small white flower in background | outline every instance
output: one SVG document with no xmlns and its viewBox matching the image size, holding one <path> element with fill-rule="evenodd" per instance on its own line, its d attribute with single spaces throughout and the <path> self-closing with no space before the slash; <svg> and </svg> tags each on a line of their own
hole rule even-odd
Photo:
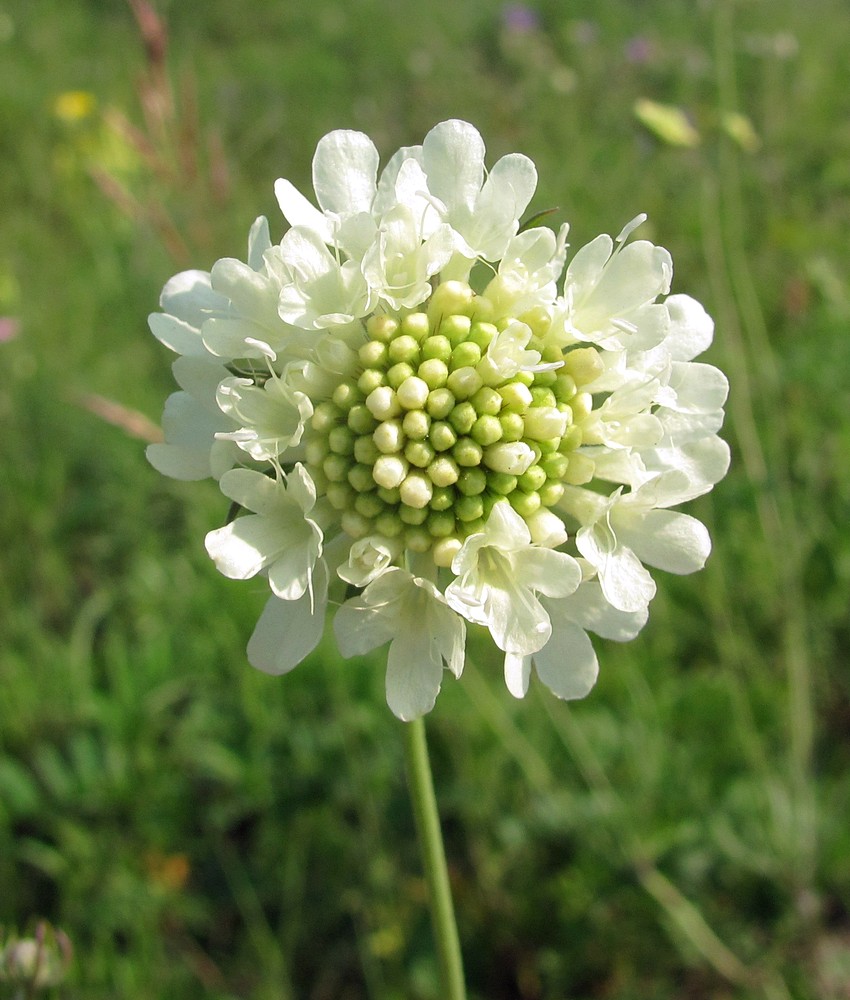
<svg viewBox="0 0 850 1000">
<path fill-rule="evenodd" d="M 432 709 L 445 670 L 461 676 L 467 622 L 486 627 L 503 655 L 507 687 L 517 698 L 526 694 L 532 671 L 560 698 L 581 698 L 593 687 L 599 666 L 587 632 L 618 641 L 633 639 L 645 622 L 656 585 L 646 566 L 684 574 L 701 568 L 710 551 L 709 535 L 700 521 L 670 509 L 708 491 L 728 470 L 729 450 L 719 436 L 728 384 L 718 369 L 692 360 L 712 342 L 713 324 L 697 301 L 670 291 L 673 264 L 666 249 L 629 238 L 641 215 L 615 237 L 599 236 L 567 260 L 567 229 L 520 228 L 538 179 L 532 161 L 518 153 L 505 156 L 486 172 L 483 140 L 471 124 L 453 120 L 436 126 L 419 146 L 401 148 L 380 172 L 378 152 L 365 134 L 338 130 L 321 139 L 313 163 L 315 204 L 284 179 L 274 187 L 289 229 L 275 246 L 264 218 L 251 227 L 247 263 L 222 259 L 208 273 L 187 271 L 168 281 L 150 329 L 180 357 L 173 368 L 181 390 L 167 400 L 163 442 L 149 449 L 150 461 L 165 474 L 188 480 L 212 476 L 243 512 L 207 536 L 207 549 L 222 573 L 237 580 L 264 575 L 272 592 L 248 645 L 249 662 L 268 673 L 287 673 L 316 647 L 324 631 L 327 608 L 336 606 L 335 633 L 343 656 L 361 655 L 388 642 L 387 700 L 396 716 L 412 719 Z"/>
</svg>

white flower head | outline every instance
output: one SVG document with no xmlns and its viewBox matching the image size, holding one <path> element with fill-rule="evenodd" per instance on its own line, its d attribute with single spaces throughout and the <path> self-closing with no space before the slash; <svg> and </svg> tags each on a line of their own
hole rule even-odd
<svg viewBox="0 0 850 1000">
<path fill-rule="evenodd" d="M 360 131 L 336 130 L 320 140 L 312 163 L 313 194 L 307 197 L 283 178 L 274 187 L 288 230 L 273 244 L 264 218 L 252 226 L 246 262 L 226 257 L 207 271 L 185 271 L 167 282 L 150 330 L 179 357 L 173 368 L 180 389 L 165 403 L 163 443 L 150 446 L 149 459 L 165 474 L 184 479 L 216 477 L 224 496 L 238 505 L 233 520 L 206 535 L 207 550 L 221 572 L 232 579 L 267 579 L 271 594 L 248 644 L 249 662 L 270 674 L 286 673 L 317 647 L 329 608 L 343 656 L 366 654 L 388 643 L 386 692 L 391 711 L 408 720 L 432 709 L 445 671 L 461 675 L 467 622 L 485 627 L 503 657 L 507 689 L 522 698 L 534 673 L 559 698 L 584 697 L 595 681 L 599 665 L 587 632 L 623 642 L 641 629 L 656 587 L 650 568 L 685 574 L 701 568 L 711 547 L 705 527 L 675 507 L 708 491 L 727 471 L 730 450 L 719 437 L 728 385 L 721 371 L 694 359 L 711 343 L 714 325 L 698 301 L 670 290 L 673 264 L 667 251 L 647 241 L 628 242 L 642 215 L 615 237 L 599 236 L 567 260 L 567 228 L 521 227 L 538 179 L 533 162 L 520 153 L 507 154 L 487 169 L 484 141 L 473 125 L 453 119 L 434 126 L 421 144 L 401 147 L 383 167 L 373 142 Z M 481 292 L 468 281 L 476 263 L 493 275 Z"/>
</svg>

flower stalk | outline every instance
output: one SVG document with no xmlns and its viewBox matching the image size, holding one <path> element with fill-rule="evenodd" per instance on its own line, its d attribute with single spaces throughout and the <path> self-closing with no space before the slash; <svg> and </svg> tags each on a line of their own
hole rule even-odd
<svg viewBox="0 0 850 1000">
<path fill-rule="evenodd" d="M 420 717 L 404 725 L 404 746 L 408 782 L 429 896 L 432 922 L 436 942 L 442 985 L 441 996 L 446 1000 L 466 1000 L 466 994 L 461 953 L 442 836 L 432 778 L 423 719 Z"/>
</svg>

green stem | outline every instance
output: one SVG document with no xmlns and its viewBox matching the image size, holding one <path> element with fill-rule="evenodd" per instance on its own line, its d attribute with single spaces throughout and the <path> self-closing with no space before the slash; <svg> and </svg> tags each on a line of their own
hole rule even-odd
<svg viewBox="0 0 850 1000">
<path fill-rule="evenodd" d="M 423 719 L 419 718 L 404 725 L 404 745 L 409 788 L 411 797 L 426 880 L 428 885 L 433 928 L 436 940 L 442 983 L 441 1000 L 466 1000 L 462 960 L 445 855 L 430 767 Z"/>
</svg>

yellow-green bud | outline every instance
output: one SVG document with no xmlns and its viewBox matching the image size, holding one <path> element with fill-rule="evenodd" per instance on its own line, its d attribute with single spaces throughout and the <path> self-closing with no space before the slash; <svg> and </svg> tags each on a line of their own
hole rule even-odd
<svg viewBox="0 0 850 1000">
<path fill-rule="evenodd" d="M 446 363 L 438 358 L 431 358 L 422 362 L 419 366 L 417 374 L 419 378 L 425 382 L 431 390 L 436 390 L 445 386 L 449 372 Z"/>
<path fill-rule="evenodd" d="M 447 364 L 452 354 L 452 346 L 447 336 L 440 334 L 430 336 L 423 341 L 421 348 L 421 356 L 423 360 L 438 359 Z"/>
<path fill-rule="evenodd" d="M 411 335 L 402 334 L 391 341 L 388 346 L 388 360 L 394 364 L 399 363 L 407 363 L 413 365 L 418 365 L 420 358 L 420 352 L 418 340 Z M 402 329 L 404 329 L 404 320 L 402 323 Z"/>
<path fill-rule="evenodd" d="M 479 444 L 483 446 L 487 446 L 493 444 L 502 438 L 502 427 L 498 417 L 487 414 L 485 414 L 477 418 L 470 432 L 471 437 Z"/>
<path fill-rule="evenodd" d="M 418 410 L 425 406 L 429 393 L 429 386 L 422 378 L 415 376 L 409 376 L 398 388 L 396 393 L 398 401 L 402 407 L 408 410 Z"/>
<path fill-rule="evenodd" d="M 437 566 L 446 568 L 450 567 L 455 557 L 462 547 L 461 541 L 456 537 L 445 537 L 434 543 L 432 554 L 434 561 Z"/>
<path fill-rule="evenodd" d="M 472 324 L 468 338 L 471 342 L 476 343 L 483 351 L 487 348 L 498 333 L 496 326 L 491 323 L 478 321 Z"/>
<path fill-rule="evenodd" d="M 438 512 L 449 511 L 452 507 L 456 498 L 456 492 L 452 486 L 443 487 L 435 486 L 430 504 L 431 509 Z"/>
<path fill-rule="evenodd" d="M 474 298 L 473 290 L 467 283 L 455 280 L 441 282 L 434 290 L 428 302 L 428 315 L 437 320 L 441 317 L 450 316 L 456 313 L 464 313 L 471 308 Z"/>
<path fill-rule="evenodd" d="M 404 529 L 403 523 L 394 512 L 386 511 L 375 519 L 375 526 L 378 532 L 388 538 L 393 538 L 398 536 Z"/>
<path fill-rule="evenodd" d="M 331 482 L 327 484 L 326 491 L 327 499 L 336 510 L 344 510 L 352 505 L 355 497 L 355 492 L 347 482 Z"/>
<path fill-rule="evenodd" d="M 408 378 L 415 374 L 415 368 L 410 364 L 406 362 L 399 362 L 388 369 L 386 376 L 386 383 L 394 389 L 396 389 Z"/>
<path fill-rule="evenodd" d="M 324 460 L 322 464 L 322 469 L 329 482 L 344 482 L 347 478 L 347 472 L 350 464 L 348 458 L 331 452 Z"/>
<path fill-rule="evenodd" d="M 329 401 L 324 401 L 315 407 L 311 420 L 311 425 L 313 429 L 320 433 L 327 432 L 341 421 L 343 415 L 341 410 L 333 403 Z"/>
<path fill-rule="evenodd" d="M 457 435 L 453 428 L 447 423 L 443 421 L 437 421 L 432 424 L 429 439 L 432 446 L 439 452 L 445 451 L 454 446 L 457 440 Z"/>
<path fill-rule="evenodd" d="M 378 368 L 383 367 L 386 363 L 388 355 L 387 345 L 377 340 L 369 340 L 358 349 L 358 356 L 360 361 L 364 368 Z"/>
<path fill-rule="evenodd" d="M 452 315 L 447 315 L 442 321 L 439 328 L 439 333 L 448 338 L 453 347 L 454 347 L 465 341 L 469 334 L 471 326 L 471 319 L 467 316 L 454 314 Z"/>
<path fill-rule="evenodd" d="M 355 436 L 348 426 L 342 425 L 331 428 L 328 437 L 328 443 L 331 451 L 341 455 L 353 455 Z"/>
<path fill-rule="evenodd" d="M 459 520 L 464 522 L 468 522 L 477 520 L 483 516 L 484 508 L 483 499 L 477 495 L 475 496 L 463 496 L 458 502 L 456 506 L 456 515 Z"/>
<path fill-rule="evenodd" d="M 427 507 L 433 496 L 433 485 L 425 473 L 418 471 L 411 471 L 399 486 L 401 502 L 411 507 L 420 509 Z"/>
<path fill-rule="evenodd" d="M 418 526 L 409 526 L 405 529 L 404 538 L 405 546 L 410 550 L 417 553 L 427 553 L 431 548 L 433 541 L 432 537 L 425 527 Z"/>
<path fill-rule="evenodd" d="M 509 411 L 519 413 L 523 413 L 531 407 L 532 399 L 532 395 L 530 389 L 521 382 L 515 381 L 501 387 L 497 390 L 502 398 L 504 408 Z"/>
<path fill-rule="evenodd" d="M 447 487 L 452 485 L 458 481 L 459 475 L 459 469 L 457 463 L 450 456 L 440 455 L 435 458 L 427 467 L 427 473 L 433 484 L 438 487 Z M 431 502 L 433 507 L 433 497 Z"/>
<path fill-rule="evenodd" d="M 305 459 L 309 465 L 319 465 L 330 451 L 326 437 L 312 437 L 306 442 L 305 449 Z"/>
<path fill-rule="evenodd" d="M 368 519 L 354 509 L 349 508 L 342 511 L 341 521 L 341 525 L 344 531 L 351 537 L 355 539 L 363 538 L 370 534 L 371 530 L 371 524 L 370 519 Z"/>
<path fill-rule="evenodd" d="M 537 492 L 532 492 L 526 493 L 519 490 L 515 490 L 509 495 L 508 500 L 519 515 L 524 518 L 530 517 L 534 513 L 541 508 L 541 498 Z"/>
<path fill-rule="evenodd" d="M 483 455 L 483 450 L 481 446 L 470 437 L 460 437 L 452 450 L 452 455 L 459 466 L 466 467 L 472 467 L 477 466 L 481 463 Z"/>
<path fill-rule="evenodd" d="M 436 420 L 442 420 L 450 414 L 456 403 L 455 397 L 448 388 L 435 388 L 430 392 L 426 406 L 426 410 L 429 415 Z"/>
<path fill-rule="evenodd" d="M 433 537 L 438 538 L 445 538 L 453 533 L 455 525 L 455 517 L 454 513 L 448 510 L 437 511 L 432 509 L 426 523 L 428 530 Z"/>
<path fill-rule="evenodd" d="M 483 385 L 483 380 L 474 367 L 465 367 L 457 369 L 449 374 L 446 385 L 458 400 L 465 400 L 474 395 Z"/>
<path fill-rule="evenodd" d="M 365 405 L 377 420 L 384 421 L 398 416 L 401 412 L 401 407 L 398 401 L 395 390 L 385 385 L 376 388 L 367 396 Z"/>
<path fill-rule="evenodd" d="M 354 456 L 357 462 L 369 465 L 373 464 L 380 453 L 372 438 L 363 436 L 356 439 L 354 446 Z"/>
<path fill-rule="evenodd" d="M 409 467 L 407 460 L 398 455 L 381 455 L 376 461 L 372 469 L 372 478 L 377 484 L 389 490 L 395 486 L 399 486 L 404 482 L 404 478 L 407 474 Z"/>
<path fill-rule="evenodd" d="M 379 451 L 385 455 L 394 453 L 400 450 L 405 442 L 404 434 L 400 421 L 394 419 L 382 422 L 373 433 L 372 440 Z"/>
<path fill-rule="evenodd" d="M 406 335 L 412 337 L 416 342 L 420 341 L 428 335 L 430 328 L 429 320 L 427 314 L 422 312 L 408 314 L 402 319 L 401 324 L 402 335 Z"/>
<path fill-rule="evenodd" d="M 486 472 L 479 467 L 463 468 L 458 478 L 457 488 L 462 495 L 467 496 L 475 496 L 484 492 L 488 484 L 488 478 Z"/>
<path fill-rule="evenodd" d="M 359 377 L 357 383 L 357 387 L 366 397 L 376 388 L 385 384 L 386 379 L 384 371 L 376 369 L 366 369 Z"/>
<path fill-rule="evenodd" d="M 498 415 L 503 405 L 503 399 L 500 393 L 495 389 L 489 386 L 483 386 L 472 396 L 471 401 L 480 415 Z"/>
<path fill-rule="evenodd" d="M 564 484 L 558 480 L 550 479 L 538 490 L 542 505 L 546 507 L 551 507 L 557 504 L 561 499 L 565 491 Z"/>
<path fill-rule="evenodd" d="M 374 492 L 356 494 L 354 501 L 354 509 L 365 518 L 375 518 L 385 510 L 385 506 Z"/>
<path fill-rule="evenodd" d="M 545 483 L 547 478 L 546 474 L 539 465 L 533 465 L 524 473 L 518 477 L 518 486 L 521 491 L 528 493 L 536 491 Z"/>
<path fill-rule="evenodd" d="M 457 404 L 453 409 L 449 415 L 449 421 L 454 429 L 460 434 L 468 434 L 478 416 L 474 408 L 470 402 L 466 401 Z"/>
<path fill-rule="evenodd" d="M 355 433 L 359 435 L 370 434 L 377 427 L 377 422 L 363 402 L 354 406 L 349 410 L 347 420 L 348 427 Z"/>
<path fill-rule="evenodd" d="M 369 318 L 366 324 L 366 328 L 370 338 L 387 343 L 396 335 L 398 328 L 398 321 L 387 315 L 377 315 Z"/>
<path fill-rule="evenodd" d="M 357 463 L 349 468 L 347 475 L 348 481 L 355 491 L 359 493 L 372 490 L 375 486 L 375 481 L 373 478 L 373 470 L 372 466 L 361 463 Z"/>
<path fill-rule="evenodd" d="M 474 367 L 481 361 L 481 349 L 476 344 L 466 341 L 458 344 L 451 353 L 449 365 L 453 371 L 459 368 L 468 367 Z"/>
<path fill-rule="evenodd" d="M 425 468 L 431 463 L 435 456 L 435 450 L 428 442 L 420 440 L 421 441 L 409 441 L 406 445 L 404 451 L 405 456 L 411 464 L 419 468 Z"/>
<path fill-rule="evenodd" d="M 574 349 L 565 354 L 563 372 L 573 377 L 577 385 L 581 386 L 590 383 L 602 374 L 604 366 L 598 352 L 593 347 Z"/>
<path fill-rule="evenodd" d="M 502 413 L 498 418 L 502 429 L 502 440 L 510 442 L 518 441 L 523 437 L 525 428 L 523 417 L 518 413 L 514 412 Z"/>
<path fill-rule="evenodd" d="M 494 492 L 502 496 L 506 496 L 512 492 L 517 486 L 518 480 L 517 476 L 504 473 L 493 472 L 491 471 L 488 476 L 487 482 L 490 489 Z"/>
<path fill-rule="evenodd" d="M 389 488 L 383 487 L 379 487 L 377 491 L 379 498 L 392 507 L 399 503 L 400 497 L 399 491 L 397 487 Z"/>
<path fill-rule="evenodd" d="M 431 417 L 427 415 L 422 409 L 418 410 L 412 410 L 406 413 L 402 421 L 402 428 L 405 434 L 409 439 L 416 440 L 421 440 L 428 436 L 431 425 Z"/>
<path fill-rule="evenodd" d="M 427 506 L 420 508 L 412 507 L 402 503 L 399 507 L 399 516 L 406 525 L 412 525 L 417 526 L 422 525 L 429 515 L 429 510 Z"/>
</svg>

